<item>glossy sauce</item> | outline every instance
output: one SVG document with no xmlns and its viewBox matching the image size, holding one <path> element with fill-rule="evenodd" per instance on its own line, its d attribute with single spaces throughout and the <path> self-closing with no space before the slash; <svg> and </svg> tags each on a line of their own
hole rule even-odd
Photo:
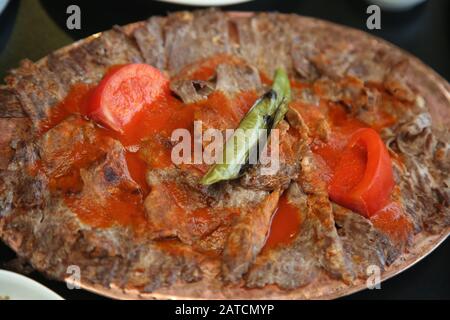
<svg viewBox="0 0 450 320">
<path fill-rule="evenodd" d="M 150 225 L 146 220 L 143 202 L 150 189 L 146 181 L 146 173 L 149 168 L 164 168 L 172 165 L 170 138 L 173 130 L 181 128 L 193 131 L 193 122 L 198 111 L 204 108 L 218 108 L 219 112 L 232 119 L 235 127 L 240 121 L 256 100 L 257 96 L 255 92 L 245 92 L 232 100 L 219 92 L 214 92 L 206 99 L 197 103 L 185 105 L 168 91 L 155 102 L 145 107 L 124 129 L 125 134 L 121 134 L 112 130 L 97 125 L 94 132 L 98 137 L 95 141 L 100 141 L 104 138 L 112 138 L 121 142 L 125 149 L 125 155 L 129 172 L 134 181 L 140 186 L 141 194 L 130 194 L 126 192 L 112 195 L 105 201 L 101 201 L 97 198 L 90 199 L 89 195 L 77 196 L 76 194 L 83 190 L 83 182 L 79 171 L 86 168 L 101 155 L 102 143 L 94 147 L 85 145 L 74 145 L 72 157 L 78 159 L 67 175 L 55 177 L 49 177 L 52 190 L 61 190 L 66 194 L 65 200 L 70 209 L 78 215 L 81 221 L 95 227 L 106 228 L 115 224 L 132 227 L 136 230 L 143 230 Z M 88 121 L 86 110 L 94 85 L 76 84 L 72 88 L 66 98 L 53 108 L 49 120 L 45 122 L 41 128 L 42 135 L 71 115 L 78 114 Z M 200 228 L 208 223 L 210 215 L 206 207 L 192 213 L 192 217 L 197 223 Z M 176 201 L 189 201 L 187 196 L 184 200 L 179 198 L 182 194 L 171 188 L 172 195 Z M 204 172 L 208 169 L 204 165 L 190 165 L 196 170 Z M 205 77 L 213 69 L 209 68 L 197 71 L 203 72 Z"/>
<path fill-rule="evenodd" d="M 168 92 L 142 110 L 124 130 L 127 134 L 123 135 L 106 128 L 96 126 L 96 133 L 101 137 L 109 137 L 119 140 L 125 148 L 128 169 L 133 180 L 139 184 L 142 194 L 121 193 L 113 195 L 105 201 L 99 203 L 98 198 L 89 202 L 89 197 L 78 198 L 72 194 L 82 191 L 83 185 L 79 172 L 95 159 L 96 150 L 82 150 L 80 159 L 69 175 L 50 179 L 53 188 L 68 191 L 65 199 L 68 206 L 79 216 L 82 221 L 95 227 L 109 227 L 115 224 L 129 226 L 144 233 L 149 224 L 145 216 L 143 200 L 150 191 L 146 181 L 146 173 L 149 168 L 161 168 L 173 165 L 170 157 L 171 147 L 168 143 L 173 129 L 184 128 L 190 130 L 198 112 L 204 108 L 216 108 L 222 115 L 231 120 L 235 127 L 257 99 L 256 92 L 244 92 L 232 101 L 220 92 L 214 92 L 206 99 L 198 103 L 186 105 Z M 339 104 L 321 101 L 318 106 L 293 102 L 290 106 L 300 112 L 309 128 L 313 128 L 311 135 L 311 147 L 318 162 L 321 179 L 328 183 L 350 135 L 356 130 L 368 125 L 353 117 Z M 288 243 L 296 236 L 301 227 L 300 214 L 297 208 L 287 202 L 286 196 L 281 196 L 278 208 L 273 217 L 265 249 Z M 78 84 L 73 86 L 67 97 L 53 109 L 50 118 L 42 127 L 43 134 L 72 114 L 79 114 L 87 119 L 86 108 L 94 85 Z M 398 207 L 393 206 L 373 219 L 375 225 L 396 237 L 404 237 L 405 224 L 404 215 Z M 220 56 L 206 62 L 191 75 L 193 79 L 208 80 L 213 77 L 218 64 L 226 61 L 227 56 Z M 208 222 L 210 215 L 208 209 L 204 208 L 193 213 L 192 218 L 198 221 L 199 228 Z M 331 127 L 331 133 L 326 142 L 319 137 L 319 127 L 322 120 L 327 120 Z M 396 120 L 381 112 L 374 112 L 374 116 L 381 125 L 378 130 Z M 176 202 L 190 201 L 185 196 L 169 186 L 170 192 Z M 205 172 L 208 167 L 192 165 L 194 169 Z M 292 82 L 293 87 L 300 88 L 308 85 Z M 268 78 L 261 74 L 263 83 L 270 84 Z M 391 221 L 395 221 L 396 228 L 392 227 Z"/>
<path fill-rule="evenodd" d="M 374 215 L 370 217 L 370 219 L 374 226 L 385 232 L 394 243 L 399 244 L 404 244 L 408 242 L 413 232 L 413 226 L 411 222 L 407 217 L 401 203 L 401 189 L 396 185 L 392 194 L 390 203 L 380 210 Z"/>
<path fill-rule="evenodd" d="M 318 105 L 311 105 L 294 101 L 289 105 L 301 114 L 303 119 L 311 130 L 310 134 L 312 141 L 311 146 L 318 168 L 320 179 L 328 185 L 331 180 L 334 171 L 339 161 L 343 158 L 347 158 L 348 169 L 352 174 L 340 177 L 341 181 L 347 180 L 347 184 L 350 189 L 356 185 L 363 177 L 367 160 L 367 153 L 363 148 L 357 147 L 350 151 L 344 152 L 346 146 L 352 134 L 358 129 L 370 126 L 350 114 L 343 105 L 331 102 L 320 101 Z M 280 200 L 279 207 L 274 215 L 268 239 L 264 249 L 272 248 L 281 243 L 287 243 L 293 239 L 301 226 L 298 212 L 296 208 L 288 203 L 284 195 Z M 395 241 L 406 241 L 411 231 L 411 226 L 401 205 L 396 199 L 389 204 L 371 219 L 374 225 L 385 232 Z M 395 123 L 396 117 L 382 110 L 374 110 L 369 113 L 371 118 L 378 125 L 374 129 L 378 131 Z M 329 125 L 330 135 L 324 140 L 318 129 L 324 119 Z M 383 98 L 395 107 L 404 107 L 386 94 Z M 307 84 L 291 82 L 291 87 L 299 89 L 308 88 Z M 320 94 L 321 88 L 316 86 L 314 90 Z"/>
<path fill-rule="evenodd" d="M 69 116 L 73 114 L 78 114 L 85 115 L 91 92 L 96 87 L 93 85 L 80 83 L 73 85 L 66 98 L 62 101 L 56 106 L 52 108 L 49 117 L 42 125 L 40 129 L 41 134 L 43 134 L 61 122 Z"/>
<path fill-rule="evenodd" d="M 270 232 L 265 244 L 264 249 L 265 250 L 276 247 L 276 246 L 289 243 L 297 234 L 301 226 L 301 215 L 298 208 L 289 203 L 285 195 L 283 195 L 279 201 L 278 207 L 276 211 L 273 216 L 271 224 Z"/>
<path fill-rule="evenodd" d="M 72 196 L 66 196 L 65 201 L 69 208 L 78 215 L 79 219 L 85 223 L 97 228 L 107 228 L 115 225 L 130 226 L 137 232 L 142 231 L 148 224 L 147 218 L 145 218 L 142 198 L 137 195 L 132 195 L 124 193 L 120 193 L 117 195 L 110 196 L 102 201 L 99 201 L 98 197 L 94 194 L 79 198 Z"/>
</svg>

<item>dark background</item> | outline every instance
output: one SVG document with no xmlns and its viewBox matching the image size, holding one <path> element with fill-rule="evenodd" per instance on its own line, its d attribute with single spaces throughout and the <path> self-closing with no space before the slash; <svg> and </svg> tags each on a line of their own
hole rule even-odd
<svg viewBox="0 0 450 320">
<path fill-rule="evenodd" d="M 28 58 L 34 61 L 63 46 L 94 33 L 108 29 L 115 24 L 121 25 L 145 19 L 152 15 L 162 15 L 172 11 L 194 8 L 148 0 L 96 1 L 56 0 L 11 0 L 9 5 L 0 17 L 0 78 L 3 78 L 8 70 L 17 66 L 21 59 Z M 406 12 L 396 13 L 383 11 L 381 17 L 382 29 L 368 32 L 385 39 L 414 54 L 449 81 L 450 77 L 450 0 L 429 0 L 428 2 Z M 446 242 L 415 266 L 381 285 L 381 290 L 366 290 L 344 299 L 450 299 L 450 240 Z M 225 7 L 226 10 L 259 11 L 275 11 L 300 14 L 324 19 L 366 31 L 367 3 L 362 0 L 257 0 L 252 2 Z M 42 275 L 34 272 L 30 276 L 52 289 L 67 299 L 96 299 L 102 298 L 82 290 L 67 290 L 65 284 L 45 279 Z M 74 31 L 66 30 L 66 8 L 71 4 L 78 4 L 81 9 L 82 30 Z M 0 242 L 0 265 L 14 257 L 14 253 Z"/>
</svg>

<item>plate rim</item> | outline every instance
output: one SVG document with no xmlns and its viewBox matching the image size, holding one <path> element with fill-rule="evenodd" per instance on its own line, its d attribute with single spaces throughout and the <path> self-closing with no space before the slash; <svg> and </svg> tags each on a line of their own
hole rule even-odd
<svg viewBox="0 0 450 320">
<path fill-rule="evenodd" d="M 254 0 L 157 0 L 155 1 L 170 3 L 170 4 L 174 4 L 192 6 L 200 6 L 204 7 L 217 6 L 225 6 L 238 4 L 247 2 L 256 1 Z"/>
<path fill-rule="evenodd" d="M 437 86 L 441 94 L 445 97 L 448 110 L 450 110 L 450 84 L 437 72 L 418 58 L 405 50 L 381 38 L 358 29 L 336 23 L 326 20 L 308 16 L 301 15 L 295 13 L 296 16 L 309 20 L 313 23 L 318 23 L 336 28 L 347 30 L 350 32 L 357 33 L 372 40 L 397 51 L 412 61 L 420 73 L 428 78 L 429 81 Z M 414 239 L 414 244 L 409 253 L 401 255 L 397 260 L 382 273 L 380 284 L 381 283 L 412 267 L 430 254 L 450 236 L 450 226 L 442 230 L 438 235 L 424 235 L 424 232 L 419 233 Z M 234 297 L 224 297 L 220 295 L 216 297 L 201 297 L 177 294 L 164 292 L 161 288 L 156 290 L 151 293 L 141 293 L 136 290 L 122 289 L 117 287 L 112 284 L 109 288 L 83 280 L 79 283 L 81 288 L 96 294 L 107 297 L 117 299 L 139 299 L 152 300 L 156 299 L 167 300 L 179 300 L 192 299 L 196 300 L 211 299 L 240 299 L 244 298 L 240 296 Z M 329 292 L 314 296 L 306 297 L 306 299 L 334 299 L 354 294 L 367 288 L 365 282 L 357 281 L 351 286 L 344 285 L 340 285 Z M 55 51 L 52 53 L 63 53 L 95 39 L 108 30 L 105 30 L 74 42 Z M 289 294 L 273 297 L 268 297 L 254 298 L 245 296 L 244 299 L 305 299 L 299 292 L 303 290 L 303 287 L 287 291 Z M 249 17 L 254 16 L 258 12 L 252 11 L 229 11 L 223 10 L 230 18 Z M 145 21 L 139 21 L 122 26 L 123 30 L 127 33 L 131 33 L 137 28 L 145 23 Z M 37 64 L 46 63 L 48 55 L 38 60 Z M 418 245 L 424 246 L 420 252 L 414 252 Z M 418 235 L 422 243 L 415 242 Z M 265 290 L 268 286 L 265 287 L 257 290 Z M 401 260 L 406 262 L 399 264 Z M 251 291 L 256 289 L 245 289 Z M 65 279 L 66 282 L 71 280 Z"/>
</svg>

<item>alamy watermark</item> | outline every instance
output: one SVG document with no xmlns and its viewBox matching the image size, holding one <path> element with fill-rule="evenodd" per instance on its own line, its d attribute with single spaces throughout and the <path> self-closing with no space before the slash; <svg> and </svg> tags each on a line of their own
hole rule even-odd
<svg viewBox="0 0 450 320">
<path fill-rule="evenodd" d="M 66 25 L 67 29 L 72 30 L 80 30 L 81 28 L 81 10 L 79 6 L 77 5 L 71 5 L 67 7 L 66 12 L 69 15 L 66 21 Z"/>
<path fill-rule="evenodd" d="M 66 12 L 68 15 L 66 22 L 67 29 L 72 30 L 81 30 L 81 10 L 80 6 L 76 5 L 71 5 L 67 7 Z M 366 21 L 366 27 L 370 30 L 381 29 L 381 8 L 377 5 L 369 5 L 366 10 L 366 14 L 370 14 Z"/>
<path fill-rule="evenodd" d="M 209 165 L 218 164 L 243 165 L 249 164 L 251 165 L 262 164 L 260 175 L 271 175 L 276 173 L 280 167 L 279 133 L 279 129 L 228 129 L 222 130 L 210 128 L 203 130 L 203 125 L 202 121 L 194 121 L 194 126 L 193 135 L 188 129 L 177 129 L 172 132 L 171 141 L 174 145 L 171 154 L 171 160 L 175 165 L 188 164 L 205 164 Z M 243 153 L 249 154 L 246 157 L 242 156 Z M 253 141 L 258 141 L 252 146 Z"/>
<path fill-rule="evenodd" d="M 366 282 L 366 287 L 370 290 L 377 289 L 381 289 L 381 269 L 379 266 L 375 265 L 369 265 L 366 270 L 366 275 L 368 276 Z"/>
<path fill-rule="evenodd" d="M 79 266 L 75 265 L 69 265 L 65 273 L 69 275 L 65 278 L 65 279 L 68 290 L 79 289 L 81 288 L 81 270 Z"/>
<path fill-rule="evenodd" d="M 371 30 L 377 29 L 377 30 L 381 29 L 381 10 L 379 6 L 377 5 L 371 5 L 367 7 L 366 13 L 371 15 L 367 18 L 366 25 L 369 30 Z"/>
</svg>

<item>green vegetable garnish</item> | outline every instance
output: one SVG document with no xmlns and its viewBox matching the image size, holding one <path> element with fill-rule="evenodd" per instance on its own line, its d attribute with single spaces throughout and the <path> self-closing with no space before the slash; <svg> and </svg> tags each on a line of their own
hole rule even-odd
<svg viewBox="0 0 450 320">
<path fill-rule="evenodd" d="M 277 69 L 274 79 L 273 88 L 259 99 L 255 103 L 240 123 L 238 129 L 227 141 L 224 146 L 222 156 L 222 162 L 213 165 L 201 180 L 200 183 L 206 185 L 210 185 L 221 181 L 234 179 L 239 177 L 243 166 L 247 163 L 250 153 L 258 149 L 258 143 L 263 132 L 262 129 L 270 130 L 275 127 L 284 117 L 288 109 L 291 93 L 289 80 L 285 71 L 281 69 Z"/>
<path fill-rule="evenodd" d="M 291 92 L 290 83 L 287 75 L 284 69 L 281 68 L 276 70 L 274 81 L 272 89 L 277 93 L 279 107 L 275 115 L 272 128 L 275 128 L 278 124 L 284 117 L 288 110 L 288 105 L 291 100 Z"/>
</svg>

